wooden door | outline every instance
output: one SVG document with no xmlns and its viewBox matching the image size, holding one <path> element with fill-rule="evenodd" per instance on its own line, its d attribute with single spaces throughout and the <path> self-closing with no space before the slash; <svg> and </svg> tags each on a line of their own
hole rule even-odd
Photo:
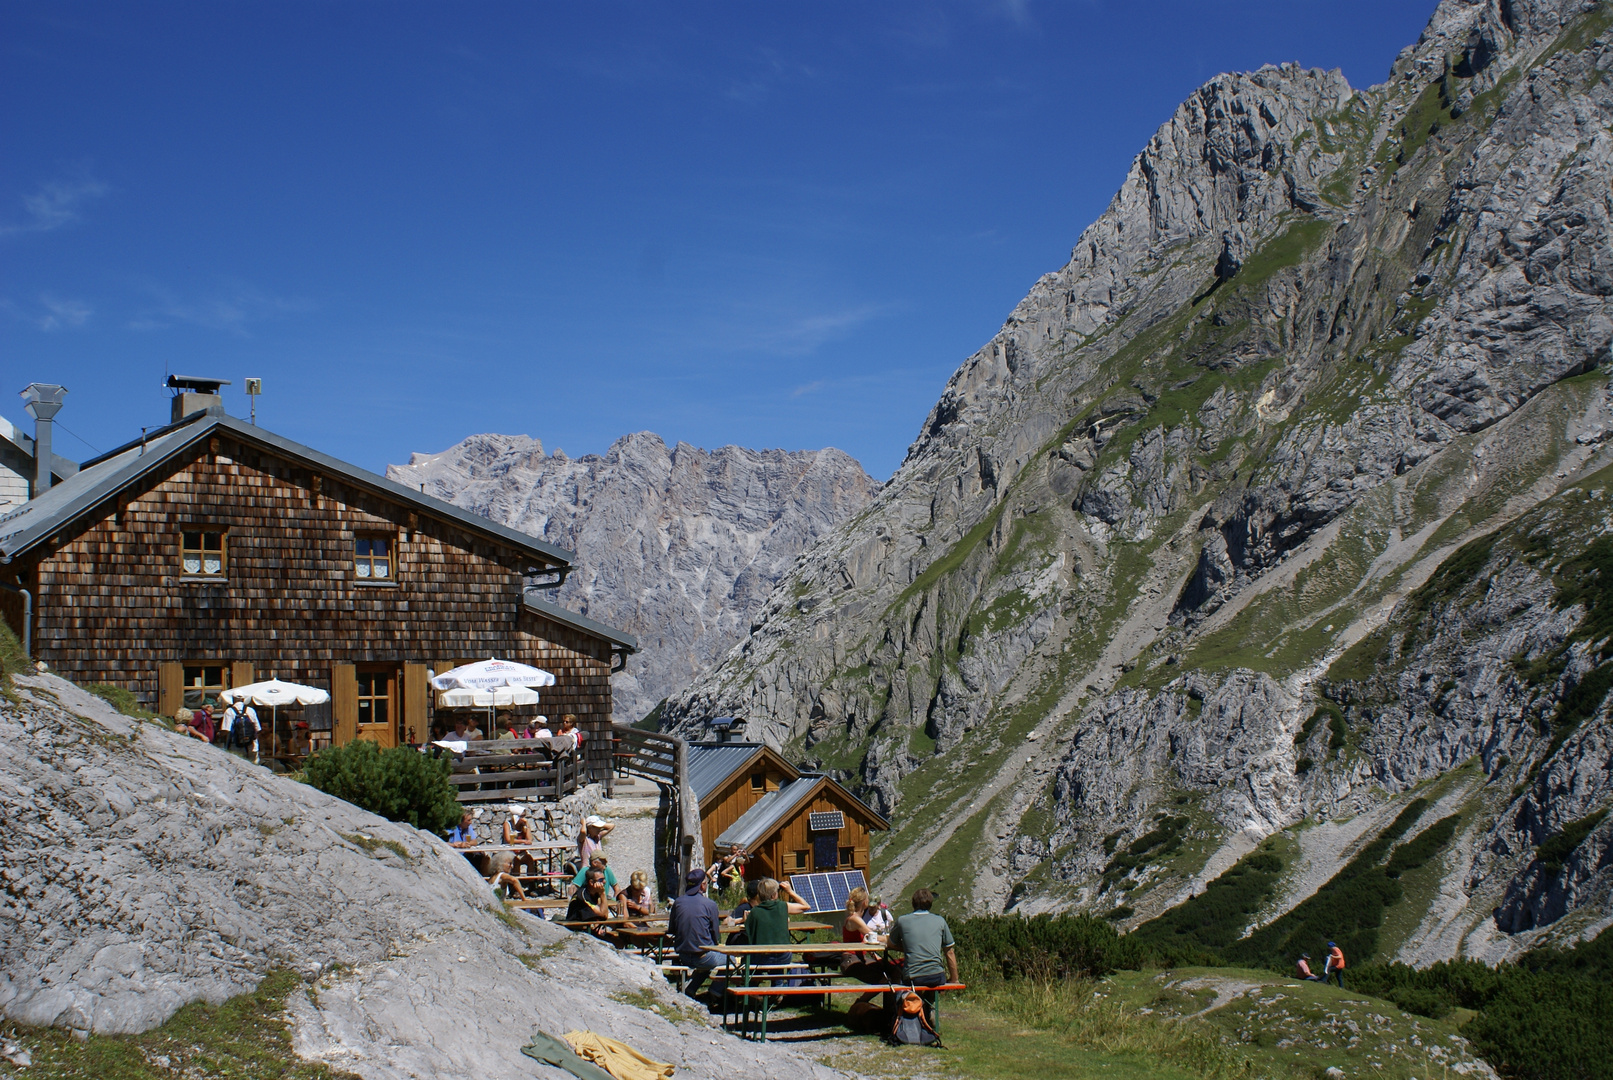
<svg viewBox="0 0 1613 1080">
<path fill-rule="evenodd" d="M 396 746 L 399 711 L 399 670 L 393 665 L 358 665 L 356 672 L 356 719 L 357 737 L 372 739 L 383 748 Z"/>
<path fill-rule="evenodd" d="M 357 690 L 355 666 L 350 664 L 333 664 L 330 693 L 332 694 L 332 746 L 340 746 L 349 743 L 357 736 Z"/>
<path fill-rule="evenodd" d="M 161 716 L 171 718 L 183 704 L 183 664 L 178 661 L 158 663 L 158 712 Z"/>
<path fill-rule="evenodd" d="M 403 667 L 402 717 L 399 726 L 403 740 L 412 745 L 429 741 L 427 668 L 424 664 L 405 663 Z"/>
</svg>

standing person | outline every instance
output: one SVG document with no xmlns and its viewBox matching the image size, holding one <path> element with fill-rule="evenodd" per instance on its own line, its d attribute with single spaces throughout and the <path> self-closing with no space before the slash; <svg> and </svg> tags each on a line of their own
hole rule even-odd
<svg viewBox="0 0 1613 1080">
<path fill-rule="evenodd" d="M 954 939 L 945 919 L 931 911 L 935 899 L 929 889 L 920 888 L 912 896 L 913 911 L 895 920 L 888 937 L 888 948 L 905 953 L 903 981 L 917 987 L 935 986 L 959 981 Z M 921 995 L 925 1002 L 927 1020 L 933 1024 L 934 993 Z"/>
<path fill-rule="evenodd" d="M 1309 965 L 1310 954 L 1306 953 L 1302 953 L 1296 963 L 1297 976 L 1303 980 L 1308 981 L 1321 981 L 1321 977 L 1315 975 Z"/>
<path fill-rule="evenodd" d="M 1343 990 L 1343 982 L 1342 973 L 1346 966 L 1345 958 L 1341 948 L 1334 941 L 1328 941 L 1327 945 L 1329 950 L 1325 964 L 1322 982 L 1327 983 L 1331 977 L 1336 977 L 1339 988 Z"/>
<path fill-rule="evenodd" d="M 746 943 L 754 945 L 792 945 L 789 929 L 789 915 L 807 911 L 809 906 L 790 885 L 771 878 L 763 878 L 758 886 L 758 901 L 747 914 L 745 924 Z M 753 964 L 791 966 L 793 953 L 787 951 L 776 954 L 754 956 Z M 798 986 L 801 979 L 792 977 L 784 981 L 786 986 Z M 780 891 L 786 894 L 788 900 L 780 900 Z"/>
<path fill-rule="evenodd" d="M 690 969 L 690 977 L 683 993 L 694 999 L 714 969 L 724 966 L 727 960 L 723 954 L 711 951 L 718 938 L 718 908 L 706 894 L 708 886 L 707 872 L 700 868 L 693 868 L 687 873 L 685 893 L 673 901 L 669 913 L 669 930 L 674 939 L 674 951 L 679 965 Z"/>
<path fill-rule="evenodd" d="M 588 866 L 594 854 L 600 851 L 605 838 L 614 828 L 614 824 L 608 823 L 602 818 L 596 815 L 591 815 L 585 818 L 579 830 L 576 868 L 580 869 Z"/>
<path fill-rule="evenodd" d="M 251 705 L 241 701 L 234 701 L 228 706 L 224 715 L 223 728 L 229 735 L 226 744 L 232 750 L 250 758 L 256 763 L 258 759 L 258 740 L 261 729 L 255 709 Z"/>
</svg>

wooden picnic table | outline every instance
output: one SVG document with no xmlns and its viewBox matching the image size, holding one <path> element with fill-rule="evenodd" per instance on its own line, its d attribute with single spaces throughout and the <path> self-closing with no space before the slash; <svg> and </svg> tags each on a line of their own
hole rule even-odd
<svg viewBox="0 0 1613 1080">
<path fill-rule="evenodd" d="M 735 960 L 742 960 L 739 983 L 742 988 L 749 988 L 751 984 L 753 957 L 785 954 L 826 953 L 852 953 L 863 952 L 877 954 L 884 953 L 887 948 L 884 944 L 833 942 L 829 943 L 797 943 L 790 945 L 712 945 L 709 950 L 729 957 L 729 969 L 733 969 Z M 759 1037 L 766 1041 L 767 1001 L 764 997 Z M 749 1024 L 750 1002 L 745 999 L 742 1023 Z M 724 1014 L 724 1027 L 728 1026 L 726 1004 Z M 830 978 L 839 977 L 835 972 Z"/>
</svg>

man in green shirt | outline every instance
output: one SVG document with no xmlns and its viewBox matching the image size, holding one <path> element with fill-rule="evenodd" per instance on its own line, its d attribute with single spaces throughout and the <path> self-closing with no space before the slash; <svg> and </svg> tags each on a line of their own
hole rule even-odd
<svg viewBox="0 0 1613 1080">
<path fill-rule="evenodd" d="M 920 888 L 913 895 L 911 901 L 914 911 L 895 920 L 888 938 L 888 949 L 905 953 L 903 981 L 917 987 L 930 987 L 959 982 L 954 939 L 946 920 L 930 910 L 935 899 L 928 889 Z M 921 994 L 926 1006 L 927 1018 L 933 1022 L 934 994 Z"/>
<path fill-rule="evenodd" d="M 746 916 L 745 929 L 746 943 L 754 945 L 790 945 L 789 915 L 807 911 L 809 906 L 790 885 L 771 878 L 765 878 L 760 882 L 757 902 Z M 753 957 L 754 964 L 787 965 L 792 964 L 792 953 L 779 953 Z M 791 986 L 799 985 L 800 979 L 791 979 L 785 984 Z M 779 899 L 781 890 L 788 896 L 789 900 Z"/>
</svg>

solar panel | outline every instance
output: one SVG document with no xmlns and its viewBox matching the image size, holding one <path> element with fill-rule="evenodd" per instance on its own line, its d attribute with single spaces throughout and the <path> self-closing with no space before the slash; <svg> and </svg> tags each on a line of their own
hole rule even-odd
<svg viewBox="0 0 1613 1080">
<path fill-rule="evenodd" d="M 843 910 L 849 893 L 856 888 L 866 888 L 866 881 L 861 870 L 791 875 L 790 885 L 809 903 L 811 912 L 827 912 Z"/>
<path fill-rule="evenodd" d="M 844 814 L 838 810 L 828 812 L 814 812 L 809 814 L 809 829 L 814 832 L 827 831 L 838 831 L 844 828 Z"/>
</svg>

